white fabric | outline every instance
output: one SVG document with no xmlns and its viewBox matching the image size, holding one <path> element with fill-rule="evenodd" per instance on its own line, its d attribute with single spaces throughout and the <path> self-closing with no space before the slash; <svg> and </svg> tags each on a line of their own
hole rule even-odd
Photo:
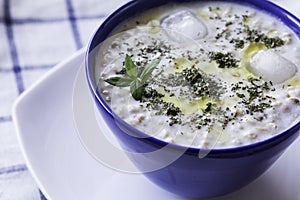
<svg viewBox="0 0 300 200">
<path fill-rule="evenodd" d="M 82 47 L 87 45 L 88 41 L 93 33 L 107 15 L 117 8 L 119 5 L 124 4 L 127 0 L 43 0 L 0 0 L 0 200 L 38 200 L 46 198 L 40 192 L 38 187 L 27 168 L 17 140 L 15 128 L 11 118 L 12 107 L 13 103 L 18 96 L 57 63 L 68 57 Z"/>
</svg>

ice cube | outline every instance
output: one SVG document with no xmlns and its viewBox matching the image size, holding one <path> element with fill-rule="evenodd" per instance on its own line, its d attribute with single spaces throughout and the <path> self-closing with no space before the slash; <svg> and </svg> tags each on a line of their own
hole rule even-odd
<svg viewBox="0 0 300 200">
<path fill-rule="evenodd" d="M 208 33 L 206 25 L 193 13 L 187 10 L 182 10 L 165 17 L 162 21 L 162 27 L 167 33 L 169 37 L 173 40 L 177 42 L 185 42 L 192 39 L 195 40 L 199 39 L 204 38 L 207 34 Z"/>
<path fill-rule="evenodd" d="M 250 61 L 250 67 L 249 69 L 254 75 L 262 77 L 263 79 L 267 81 L 271 81 L 276 84 L 277 83 L 281 83 L 293 77 L 297 71 L 297 69 L 294 63 L 278 54 L 271 50 L 261 50 L 256 53 L 253 56 Z"/>
</svg>

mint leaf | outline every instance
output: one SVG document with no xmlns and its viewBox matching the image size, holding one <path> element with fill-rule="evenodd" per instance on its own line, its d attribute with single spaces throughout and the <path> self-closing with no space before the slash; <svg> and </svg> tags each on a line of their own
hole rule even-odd
<svg viewBox="0 0 300 200">
<path fill-rule="evenodd" d="M 137 79 L 133 81 L 130 85 L 130 91 L 132 95 L 132 97 L 136 100 L 141 100 L 142 96 L 143 96 L 144 90 L 145 89 L 143 85 L 140 81 L 140 80 Z"/>
<path fill-rule="evenodd" d="M 142 82 L 143 83 L 144 83 L 148 80 L 151 75 L 153 71 L 157 66 L 160 62 L 160 60 L 156 59 L 154 60 L 149 64 L 146 65 L 140 76 L 140 78 Z"/>
<path fill-rule="evenodd" d="M 131 77 L 112 77 L 110 78 L 109 78 L 105 80 L 104 81 L 114 86 L 121 87 L 126 87 L 130 86 L 130 85 L 133 80 Z"/>
<path fill-rule="evenodd" d="M 125 71 L 124 76 L 117 76 L 106 79 L 105 82 L 106 82 L 114 86 L 121 87 L 126 87 L 130 86 L 130 90 L 132 97 L 136 100 L 141 100 L 145 90 L 145 86 L 144 85 L 146 81 L 150 78 L 151 74 L 160 62 L 161 61 L 157 59 L 152 61 L 151 63 L 147 64 L 141 74 L 138 77 L 138 71 L 137 67 L 130 56 L 126 54 L 125 63 L 125 67 L 121 74 Z"/>
<path fill-rule="evenodd" d="M 126 55 L 125 62 L 125 66 L 126 74 L 131 77 L 133 78 L 137 78 L 137 68 L 133 61 L 132 62 L 132 58 L 127 54 Z"/>
</svg>

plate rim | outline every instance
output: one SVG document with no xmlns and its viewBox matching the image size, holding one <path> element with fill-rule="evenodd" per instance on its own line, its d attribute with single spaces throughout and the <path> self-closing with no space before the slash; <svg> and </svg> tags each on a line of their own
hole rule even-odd
<svg viewBox="0 0 300 200">
<path fill-rule="evenodd" d="M 20 120 L 19 116 L 21 111 L 20 110 L 23 106 L 23 102 L 37 89 L 47 80 L 54 76 L 71 63 L 75 59 L 80 57 L 84 58 L 85 53 L 86 51 L 86 47 L 84 47 L 62 61 L 55 65 L 27 89 L 14 101 L 12 108 L 12 119 L 16 133 L 17 137 L 17 140 L 21 150 L 21 152 L 25 160 L 26 168 L 27 166 L 28 170 L 33 178 L 39 189 L 48 200 L 52 199 L 48 192 L 40 180 L 34 169 L 35 167 L 31 164 L 29 156 L 25 147 L 25 144 L 23 140 L 24 134 L 21 130 L 20 121 Z"/>
</svg>

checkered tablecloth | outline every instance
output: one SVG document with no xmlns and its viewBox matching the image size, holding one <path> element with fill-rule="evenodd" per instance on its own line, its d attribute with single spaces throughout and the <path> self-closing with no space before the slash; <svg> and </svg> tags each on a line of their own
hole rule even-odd
<svg viewBox="0 0 300 200">
<path fill-rule="evenodd" d="M 25 90 L 57 63 L 72 54 L 79 49 L 86 45 L 92 33 L 105 17 L 113 10 L 128 0 L 0 0 L 0 200 L 36 200 L 45 199 L 28 171 L 17 140 L 16 134 L 11 115 L 12 106 L 15 99 Z M 300 16 L 300 3 L 296 0 L 277 0 L 280 4 L 287 5 L 295 4 L 290 7 L 292 12 L 297 12 Z"/>
<path fill-rule="evenodd" d="M 0 200 L 34 200 L 45 199 L 28 171 L 17 140 L 16 134 L 11 115 L 13 102 L 19 95 L 56 64 L 72 54 L 87 44 L 90 37 L 97 27 L 106 16 L 120 5 L 128 0 L 21 0 L 0 0 Z"/>
</svg>

